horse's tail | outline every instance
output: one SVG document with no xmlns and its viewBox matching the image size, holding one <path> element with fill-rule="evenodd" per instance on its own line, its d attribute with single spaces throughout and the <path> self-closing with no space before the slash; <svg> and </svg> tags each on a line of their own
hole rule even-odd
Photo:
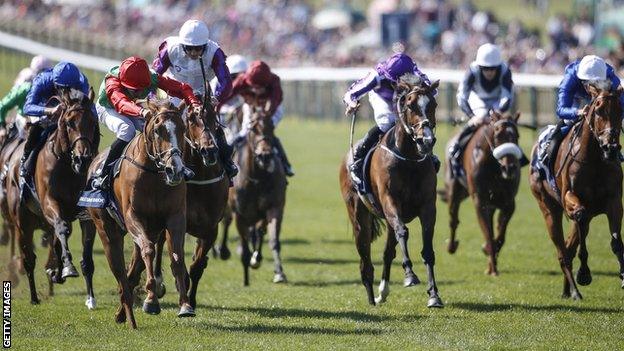
<svg viewBox="0 0 624 351">
<path fill-rule="evenodd" d="M 382 233 L 384 226 L 384 224 L 382 218 L 372 215 L 370 216 L 372 217 L 371 224 L 371 237 L 372 241 L 373 241 L 379 237 Z"/>
<path fill-rule="evenodd" d="M 441 201 L 445 202 L 443 203 L 448 203 L 448 194 L 446 190 L 447 189 L 439 189 L 438 188 L 437 193 Z"/>
</svg>

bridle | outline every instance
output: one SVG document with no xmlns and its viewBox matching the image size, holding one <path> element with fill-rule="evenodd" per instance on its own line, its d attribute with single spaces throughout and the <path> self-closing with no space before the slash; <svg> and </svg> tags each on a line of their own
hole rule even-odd
<svg viewBox="0 0 624 351">
<path fill-rule="evenodd" d="M 218 145 L 217 145 L 215 136 L 214 135 L 207 126 L 206 124 L 201 117 L 198 117 L 198 119 L 202 120 L 203 126 L 203 128 L 200 134 L 200 138 L 203 136 L 207 136 L 209 139 L 213 141 L 214 147 L 218 149 Z M 187 127 L 185 132 L 184 137 L 185 140 L 192 150 L 199 153 L 200 149 L 199 151 L 200 146 L 198 142 L 192 140 L 189 135 L 190 131 Z"/>
<path fill-rule="evenodd" d="M 79 141 L 86 141 L 88 147 L 89 153 L 85 157 L 91 157 L 92 155 L 91 153 L 93 149 L 93 140 L 87 136 L 80 134 L 77 138 L 72 141 L 70 141 L 69 152 L 70 159 L 72 159 L 76 156 L 75 153 L 75 148 Z M 63 120 L 63 117 L 68 114 L 74 112 L 82 112 L 84 116 L 84 114 L 87 110 L 81 103 L 72 105 L 69 109 L 63 111 L 59 119 Z M 53 153 L 56 158 L 59 159 L 63 156 L 61 155 L 57 154 L 53 147 L 52 149 Z"/>
<path fill-rule="evenodd" d="M 609 98 L 618 98 L 618 96 L 612 92 L 605 95 L 599 95 L 593 99 L 589 108 L 588 113 L 584 114 L 583 118 L 587 123 L 589 128 L 593 135 L 595 139 L 599 141 L 599 135 L 594 127 L 595 118 L 597 114 L 596 109 L 598 101 Z M 609 135 L 613 134 L 614 129 L 610 127 L 602 130 L 600 134 L 610 133 Z"/>
<path fill-rule="evenodd" d="M 417 86 L 408 91 L 404 91 L 398 94 L 396 98 L 396 104 L 398 119 L 403 129 L 413 142 L 417 143 L 420 137 L 416 133 L 417 129 L 422 129 L 429 127 L 433 134 L 435 128 L 428 118 L 422 106 L 419 105 L 419 116 L 421 120 L 417 126 L 408 125 L 405 115 L 408 109 L 412 108 L 408 105 L 403 103 L 403 100 L 407 99 L 407 97 L 414 94 L 427 96 L 429 94 L 423 94 L 422 88 Z"/>
<path fill-rule="evenodd" d="M 150 148 L 148 144 L 148 140 L 147 133 L 144 133 L 143 134 L 143 138 L 147 155 L 149 159 L 155 163 L 156 167 L 160 170 L 164 169 L 166 166 L 166 161 L 177 155 L 181 157 L 182 153 L 180 149 L 176 147 L 172 147 L 168 149 L 164 150 L 158 150 L 156 144 L 152 140 L 152 148 L 154 149 L 154 153 L 150 153 Z M 159 116 L 167 114 L 173 114 L 177 112 L 170 110 L 166 110 L 158 113 L 154 115 L 150 121 L 155 121 Z M 147 132 L 148 128 L 148 124 L 147 123 L 144 129 Z M 158 138 L 159 136 L 156 132 L 154 138 Z"/>
</svg>

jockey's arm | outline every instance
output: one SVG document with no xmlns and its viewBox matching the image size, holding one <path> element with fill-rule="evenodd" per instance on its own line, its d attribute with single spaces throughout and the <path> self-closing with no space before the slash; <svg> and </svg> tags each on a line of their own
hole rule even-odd
<svg viewBox="0 0 624 351">
<path fill-rule="evenodd" d="M 505 74 L 502 79 L 501 94 L 499 102 L 499 112 L 505 112 L 511 108 L 514 96 L 514 87 L 512 77 L 511 70 L 507 70 Z"/>
<path fill-rule="evenodd" d="M 164 90 L 168 95 L 182 99 L 184 99 L 187 104 L 197 106 L 201 106 L 201 103 L 194 94 L 193 90 L 188 84 L 179 82 L 177 80 L 160 75 L 158 75 L 158 88 Z"/>
<path fill-rule="evenodd" d="M 0 102 L 0 125 L 3 126 L 5 125 L 6 117 L 9 111 L 15 107 L 17 107 L 24 103 L 31 86 L 31 82 L 26 82 L 19 85 L 14 86 L 10 91 Z"/>
<path fill-rule="evenodd" d="M 227 66 L 225 61 L 226 57 L 223 51 L 220 48 L 216 50 L 211 63 L 211 67 L 213 70 L 217 79 L 218 83 L 213 94 L 220 102 L 224 102 L 224 97 L 229 96 L 232 89 L 232 81 L 229 70 Z"/>
<path fill-rule="evenodd" d="M 159 47 L 159 49 L 152 63 L 152 68 L 153 66 L 154 71 L 160 75 L 164 74 L 171 65 L 171 62 L 168 53 L 168 49 L 167 42 L 163 41 Z"/>
<path fill-rule="evenodd" d="M 37 117 L 41 117 L 45 115 L 46 103 L 48 97 L 54 95 L 54 89 L 51 75 L 40 75 L 34 78 L 31 88 L 27 95 L 24 105 L 23 110 L 24 115 Z"/>
<path fill-rule="evenodd" d="M 576 76 L 575 72 L 566 72 L 562 81 L 559 86 L 557 101 L 556 113 L 559 118 L 567 120 L 574 120 L 577 118 L 579 109 L 574 106 L 574 96 L 580 84 Z"/>
<path fill-rule="evenodd" d="M 470 118 L 474 116 L 474 113 L 468 102 L 469 96 L 475 82 L 475 78 L 470 69 L 466 73 L 463 79 L 458 88 L 458 91 L 456 96 L 458 105 L 463 112 Z"/>
<path fill-rule="evenodd" d="M 106 79 L 106 93 L 109 100 L 117 112 L 123 115 L 136 117 L 141 116 L 141 112 L 142 108 L 124 94 L 122 88 L 121 84 L 118 78 L 114 77 L 110 77 Z"/>
<path fill-rule="evenodd" d="M 376 70 L 370 70 L 366 76 L 353 83 L 345 94 L 343 98 L 343 102 L 349 107 L 353 108 L 357 105 L 360 98 L 367 93 L 380 85 L 380 78 Z"/>
</svg>

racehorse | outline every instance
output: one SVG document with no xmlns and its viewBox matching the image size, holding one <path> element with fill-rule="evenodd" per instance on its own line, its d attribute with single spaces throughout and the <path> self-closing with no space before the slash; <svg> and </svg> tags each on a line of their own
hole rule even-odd
<svg viewBox="0 0 624 351">
<path fill-rule="evenodd" d="M 216 115 L 213 108 L 209 105 L 205 110 L 203 118 L 199 114 L 189 113 L 185 121 L 186 125 L 185 139 L 189 148 L 185 156 L 185 163 L 194 171 L 195 175 L 193 179 L 186 182 L 187 189 L 186 206 L 186 225 L 187 233 L 197 238 L 197 245 L 189 271 L 190 277 L 189 298 L 192 307 L 196 308 L 196 295 L 199 282 L 208 261 L 207 254 L 214 243 L 218 233 L 218 224 L 223 216 L 228 199 L 229 180 L 219 159 L 219 152 L 214 135 L 217 124 Z M 155 268 L 156 290 L 159 298 L 165 294 L 161 267 L 164 238 L 162 238 L 157 247 Z"/>
<path fill-rule="evenodd" d="M 150 111 L 145 121 L 144 132 L 136 135 L 126 148 L 120 161 L 118 176 L 113 180 L 111 192 L 117 204 L 125 227 L 132 237 L 134 244 L 133 255 L 126 275 L 123 250 L 124 230 L 105 208 L 89 208 L 88 212 L 96 227 L 103 244 L 110 267 L 119 284 L 121 303 L 116 313 L 116 322 L 122 323 L 128 320 L 130 328 L 137 328 L 133 312 L 133 288 L 139 284 L 141 272 L 146 268 L 147 276 L 145 288 L 147 295 L 143 305 L 144 312 L 151 314 L 160 314 L 160 306 L 155 291 L 156 287 L 153 266 L 155 247 L 161 235 L 165 233 L 171 259 L 171 266 L 179 293 L 179 317 L 195 316 L 194 309 L 190 306 L 187 294 L 188 288 L 186 278 L 188 274 L 184 261 L 184 237 L 186 230 L 186 186 L 183 181 L 184 124 L 181 115 L 185 107 L 176 108 L 167 100 L 148 100 L 145 105 Z M 98 155 L 90 168 L 90 174 L 96 171 L 105 158 L 106 151 Z"/>
<path fill-rule="evenodd" d="M 480 126 L 469 141 L 462 155 L 462 166 L 464 175 L 451 176 L 450 154 L 446 157 L 445 188 L 441 193 L 442 200 L 448 202 L 450 222 L 450 237 L 447 248 L 449 253 L 454 254 L 459 243 L 455 238 L 459 222 L 458 213 L 461 202 L 468 196 L 472 197 L 476 210 L 478 220 L 485 238 L 484 253 L 489 256 L 486 274 L 498 276 L 497 263 L 498 255 L 505 241 L 507 226 L 515 210 L 515 197 L 518 190 L 520 179 L 520 170 L 519 161 L 522 156 L 522 151 L 518 145 L 519 134 L 517 124 L 519 114 L 504 116 L 494 110 L 490 116 L 490 123 Z M 493 218 L 495 210 L 499 210 L 497 227 L 498 235 L 494 238 Z M 449 145 L 454 142 L 455 137 L 449 141 Z"/>
<path fill-rule="evenodd" d="M 63 106 L 57 115 L 50 117 L 50 121 L 56 122 L 56 128 L 48 137 L 42 150 L 37 156 L 34 177 L 35 190 L 27 199 L 20 199 L 19 178 L 19 166 L 23 145 L 19 146 L 10 156 L 8 164 L 8 173 L 3 185 L 7 196 L 1 200 L 6 201 L 7 217 L 12 227 L 23 256 L 23 264 L 29 281 L 32 305 L 39 303 L 34 280 L 35 255 L 33 244 L 33 233 L 36 228 L 54 234 L 54 240 L 50 247 L 48 262 L 46 266 L 50 282 L 50 294 L 53 294 L 52 283 L 63 283 L 67 277 L 77 277 L 78 273 L 72 262 L 72 257 L 68 245 L 68 241 L 72 228 L 71 224 L 80 210 L 76 204 L 87 179 L 87 170 L 99 144 L 99 128 L 96 116 L 92 112 L 94 94 L 92 89 L 88 97 L 65 93 L 56 98 Z"/>
<path fill-rule="evenodd" d="M 624 247 L 621 236 L 622 206 L 622 171 L 619 159 L 620 145 L 619 141 L 622 124 L 622 108 L 619 99 L 624 89 L 619 86 L 616 91 L 603 90 L 590 85 L 588 91 L 592 99 L 587 110 L 567 134 L 561 143 L 553 166 L 557 189 L 553 189 L 541 176 L 537 167 L 531 167 L 530 180 L 531 189 L 544 216 L 550 237 L 556 247 L 558 259 L 564 278 L 562 298 L 582 299 L 576 284 L 589 285 L 592 280 L 591 272 L 587 263 L 588 257 L 586 242 L 591 219 L 600 214 L 607 214 L 610 232 L 612 252 L 616 255 L 620 267 L 619 273 L 624 289 Z M 564 241 L 561 221 L 563 212 L 573 222 L 567 241 Z M 572 273 L 572 262 L 579 246 L 580 267 L 576 275 L 576 283 Z M 533 158 L 537 152 L 537 144 L 533 149 Z"/>
<path fill-rule="evenodd" d="M 237 150 L 237 162 L 241 172 L 235 179 L 234 186 L 230 189 L 229 206 L 232 211 L 241 242 L 242 250 L 241 260 L 244 268 L 244 285 L 249 286 L 249 267 L 259 268 L 262 260 L 261 248 L 262 244 L 262 233 L 269 231 L 269 245 L 272 251 L 274 262 L 274 283 L 285 283 L 287 279 L 282 267 L 280 235 L 284 209 L 287 183 L 286 177 L 280 159 L 275 153 L 273 144 L 274 136 L 274 127 L 270 117 L 264 115 L 259 111 L 253 111 L 249 132 L 245 140 Z M 254 252 L 250 252 L 248 242 L 252 240 Z"/>
<path fill-rule="evenodd" d="M 435 255 L 432 242 L 436 217 L 436 171 L 432 155 L 432 150 L 436 140 L 434 134 L 436 101 L 433 94 L 440 81 L 426 85 L 415 75 L 406 75 L 401 78 L 395 91 L 395 101 L 398 115 L 397 124 L 383 136 L 379 144 L 370 157 L 370 185 L 373 201 L 368 201 L 370 209 L 358 194 L 348 173 L 346 157 L 341 165 L 339 175 L 342 194 L 353 229 L 357 250 L 360 256 L 360 270 L 362 282 L 366 289 L 369 303 L 373 305 L 386 301 L 389 292 L 390 270 L 392 261 L 396 254 L 396 244 L 399 243 L 403 256 L 403 267 L 405 271 L 404 287 L 408 287 L 421 283 L 413 270 L 407 244 L 409 234 L 406 224 L 419 217 L 422 229 L 423 247 L 421 252 L 428 275 L 428 307 L 442 307 L 443 303 L 439 296 L 434 276 Z M 386 221 L 388 234 L 383 259 L 384 263 L 378 298 L 374 299 L 373 290 L 374 269 L 371 259 L 370 249 L 371 243 L 380 233 L 381 220 Z"/>
</svg>

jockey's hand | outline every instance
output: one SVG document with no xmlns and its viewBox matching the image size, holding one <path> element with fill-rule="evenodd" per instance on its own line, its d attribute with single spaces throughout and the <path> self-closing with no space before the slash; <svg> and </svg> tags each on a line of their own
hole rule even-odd
<svg viewBox="0 0 624 351">
<path fill-rule="evenodd" d="M 202 106 L 198 104 L 194 104 L 193 106 L 192 104 L 191 110 L 192 114 L 199 116 L 201 116 L 202 112 Z"/>
<path fill-rule="evenodd" d="M 578 109 L 577 114 L 577 116 L 582 117 L 584 117 L 589 111 L 589 106 L 587 103 L 582 109 Z"/>
<path fill-rule="evenodd" d="M 64 106 L 63 104 L 59 104 L 53 107 L 46 107 L 44 110 L 44 115 L 49 116 L 53 116 L 57 114 L 60 110 L 64 108 Z"/>
<path fill-rule="evenodd" d="M 145 119 L 147 120 L 151 118 L 152 117 L 152 113 L 151 110 L 144 108 L 141 111 L 141 116 Z"/>
<path fill-rule="evenodd" d="M 349 116 L 356 112 L 360 106 L 359 102 L 354 104 L 350 105 L 347 106 L 345 113 L 346 116 Z"/>
</svg>

